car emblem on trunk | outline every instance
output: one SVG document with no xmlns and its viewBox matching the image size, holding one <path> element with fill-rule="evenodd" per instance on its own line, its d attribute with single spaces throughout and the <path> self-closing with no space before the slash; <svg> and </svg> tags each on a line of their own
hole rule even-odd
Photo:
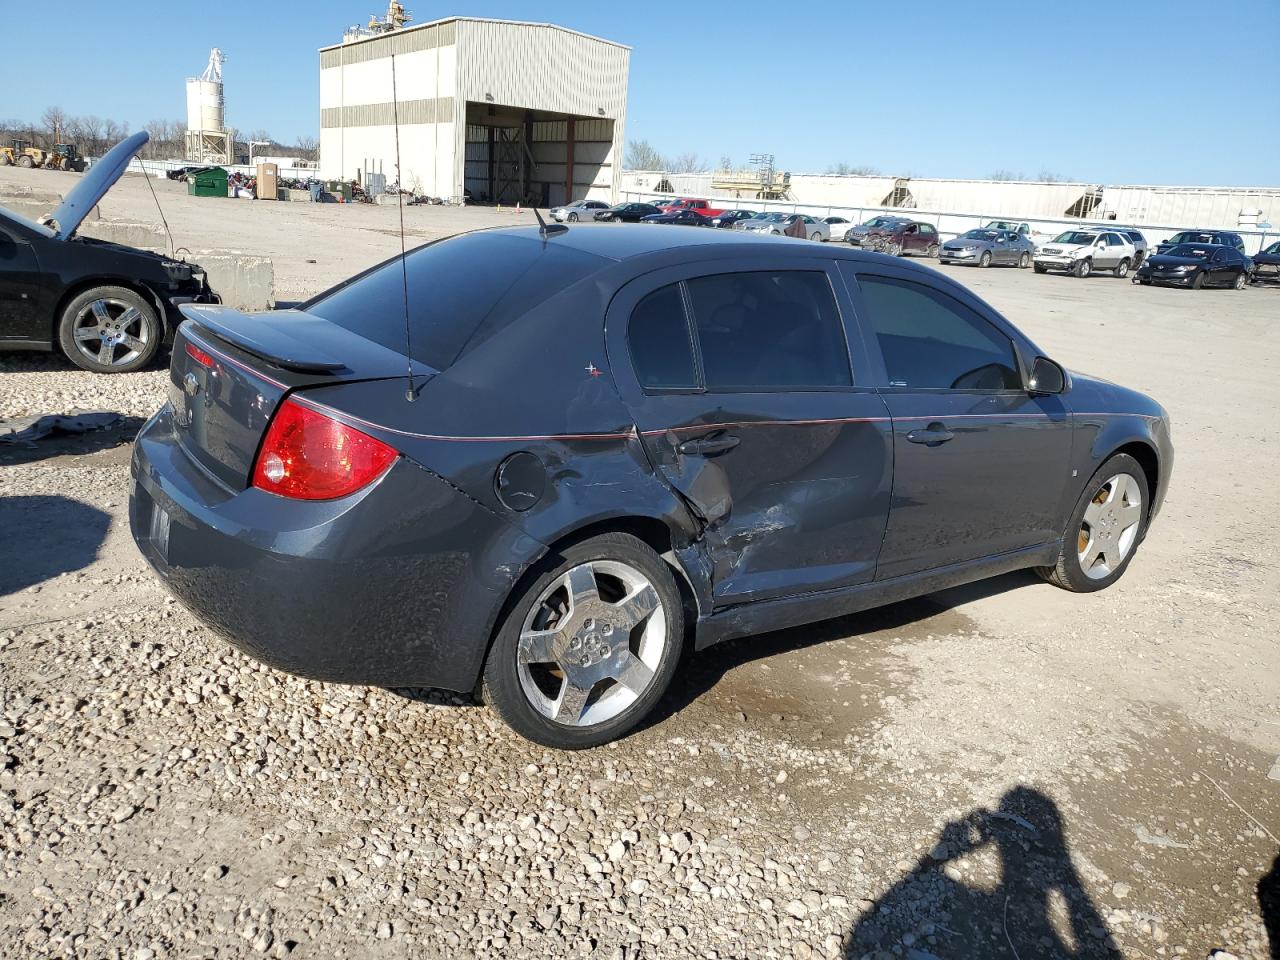
<svg viewBox="0 0 1280 960">
<path fill-rule="evenodd" d="M 183 389 L 185 394 L 189 397 L 193 397 L 199 392 L 200 384 L 198 379 L 193 372 L 187 372 L 183 379 Z"/>
</svg>

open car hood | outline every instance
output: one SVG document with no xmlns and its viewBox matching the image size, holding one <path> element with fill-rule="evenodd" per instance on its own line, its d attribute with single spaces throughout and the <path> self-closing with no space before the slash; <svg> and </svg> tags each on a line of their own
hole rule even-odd
<svg viewBox="0 0 1280 960">
<path fill-rule="evenodd" d="M 145 131 L 140 131 L 129 136 L 112 148 L 83 174 L 82 179 L 70 192 L 51 216 L 52 223 L 46 222 L 54 230 L 56 239 L 66 240 L 74 234 L 90 211 L 98 204 L 109 189 L 116 183 L 131 161 L 149 140 L 149 134 Z"/>
</svg>

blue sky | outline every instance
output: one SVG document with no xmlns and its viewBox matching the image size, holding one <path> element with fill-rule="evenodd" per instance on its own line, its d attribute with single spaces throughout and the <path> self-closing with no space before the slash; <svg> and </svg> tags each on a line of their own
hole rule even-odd
<svg viewBox="0 0 1280 960">
<path fill-rule="evenodd" d="M 752 152 L 774 152 L 779 169 L 819 173 L 838 161 L 903 176 L 984 177 L 1000 169 L 1036 177 L 1042 170 L 1093 182 L 1272 186 L 1280 184 L 1280 69 L 1274 60 L 1280 31 L 1280 0 L 1109 2 L 1024 0 L 764 3 L 731 4 L 566 2 L 537 5 L 489 0 L 452 6 L 407 2 L 418 21 L 461 15 L 549 21 L 633 46 L 627 139 L 646 139 L 665 154 L 696 153 L 713 164 L 725 155 L 741 163 Z M 37 118 L 46 106 L 129 121 L 134 129 L 152 119 L 184 117 L 184 78 L 200 73 L 214 44 L 226 52 L 228 121 L 242 130 L 264 128 L 283 143 L 318 131 L 318 47 L 339 40 L 343 26 L 385 9 L 383 0 L 301 0 L 295 3 L 231 0 L 197 4 L 180 0 L 62 0 L 51 15 L 7 16 L 0 44 L 0 116 Z M 51 23 L 67 27 L 56 39 Z"/>
</svg>

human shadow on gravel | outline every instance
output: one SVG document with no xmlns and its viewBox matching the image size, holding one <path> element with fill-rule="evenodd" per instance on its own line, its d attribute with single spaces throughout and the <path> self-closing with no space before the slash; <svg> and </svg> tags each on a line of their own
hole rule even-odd
<svg viewBox="0 0 1280 960">
<path fill-rule="evenodd" d="M 109 528 L 110 516 L 103 511 L 78 501 L 58 495 L 0 497 L 0 529 L 3 533 L 4 549 L 0 551 L 0 596 L 12 594 L 62 574 L 84 568 L 95 560 Z"/>
<path fill-rule="evenodd" d="M 1085 892 L 1070 858 L 1060 812 L 1051 797 L 1024 784 L 1007 791 L 996 810 L 979 808 L 945 826 L 929 854 L 922 855 L 912 870 L 877 900 L 851 932 L 845 947 L 846 958 L 876 957 L 881 950 L 922 960 L 968 958 L 1121 958 L 1121 954 L 1096 907 Z M 996 853 L 997 886 L 971 885 L 947 875 L 946 864 L 991 849 Z"/>
<path fill-rule="evenodd" d="M 642 730 L 664 722 L 690 705 L 716 686 L 726 673 L 741 665 L 835 640 L 886 631 L 900 631 L 973 601 L 1042 582 L 1032 571 L 1019 571 L 884 606 L 836 618 L 763 634 L 748 636 L 720 643 L 699 653 L 690 653 L 673 679 L 667 693 L 636 729 Z M 937 632 L 939 627 L 922 624 L 921 630 Z"/>
<path fill-rule="evenodd" d="M 1280 960 L 1280 855 L 1278 853 L 1269 873 L 1260 880 L 1257 887 L 1257 894 L 1262 917 L 1270 945 L 1270 954 L 1273 960 Z"/>
</svg>

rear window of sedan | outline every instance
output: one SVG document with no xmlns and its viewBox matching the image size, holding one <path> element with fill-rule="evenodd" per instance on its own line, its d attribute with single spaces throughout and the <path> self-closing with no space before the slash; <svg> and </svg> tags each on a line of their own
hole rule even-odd
<svg viewBox="0 0 1280 960">
<path fill-rule="evenodd" d="M 478 232 L 439 240 L 407 253 L 405 272 L 398 257 L 355 277 L 303 304 L 301 308 L 390 349 L 405 353 L 405 280 L 407 276 L 412 358 L 443 371 L 466 352 L 552 296 L 611 262 L 590 253 L 525 237 Z"/>
</svg>

